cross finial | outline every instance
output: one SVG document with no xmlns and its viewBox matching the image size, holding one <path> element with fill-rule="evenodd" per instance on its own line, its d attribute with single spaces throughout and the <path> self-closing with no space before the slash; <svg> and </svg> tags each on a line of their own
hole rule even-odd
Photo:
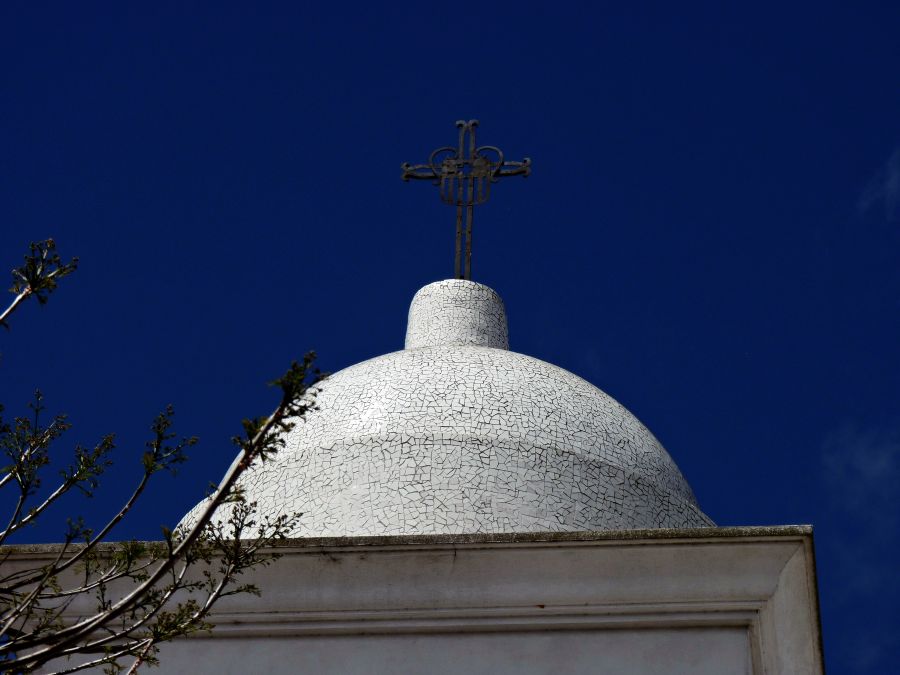
<svg viewBox="0 0 900 675">
<path fill-rule="evenodd" d="M 401 164 L 403 180 L 429 180 L 439 186 L 441 199 L 444 203 L 456 206 L 456 234 L 455 277 L 461 279 L 471 279 L 472 226 L 475 206 L 485 203 L 489 197 L 491 184 L 498 182 L 501 177 L 520 175 L 527 177 L 530 173 L 531 159 L 525 158 L 521 161 L 507 161 L 500 149 L 494 146 L 476 146 L 476 131 L 478 120 L 456 121 L 458 132 L 458 144 L 456 148 L 450 146 L 440 147 L 432 152 L 426 164 L 412 165 L 405 163 Z M 463 240 L 463 207 L 466 211 L 465 242 L 465 271 L 461 271 Z"/>
</svg>

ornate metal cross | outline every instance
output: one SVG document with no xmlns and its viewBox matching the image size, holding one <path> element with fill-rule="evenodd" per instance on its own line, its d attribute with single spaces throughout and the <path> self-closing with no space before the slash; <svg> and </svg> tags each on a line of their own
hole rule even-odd
<svg viewBox="0 0 900 675">
<path fill-rule="evenodd" d="M 461 279 L 471 279 L 471 255 L 474 206 L 485 203 L 489 197 L 491 184 L 498 182 L 501 177 L 520 175 L 527 177 L 530 173 L 531 159 L 525 158 L 522 162 L 505 160 L 502 150 L 494 146 L 476 146 L 476 135 L 478 120 L 460 121 L 455 122 L 458 129 L 458 146 L 454 148 L 449 146 L 438 148 L 431 153 L 427 164 L 412 165 L 405 163 L 401 164 L 403 180 L 429 180 L 440 187 L 440 195 L 443 203 L 456 206 L 456 234 L 455 277 Z M 464 206 L 466 213 L 465 240 L 465 271 L 461 272 L 463 232 L 462 220 Z"/>
</svg>

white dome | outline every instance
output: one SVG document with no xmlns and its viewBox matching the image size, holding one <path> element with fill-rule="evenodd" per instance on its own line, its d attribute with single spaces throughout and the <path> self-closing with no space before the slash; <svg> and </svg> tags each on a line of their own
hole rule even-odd
<svg viewBox="0 0 900 675">
<path fill-rule="evenodd" d="M 615 400 L 578 376 L 545 362 L 506 350 L 506 320 L 501 300 L 491 289 L 470 281 L 450 280 L 428 285 L 418 293 L 411 307 L 406 349 L 354 365 L 324 380 L 315 410 L 289 434 L 285 447 L 272 460 L 254 467 L 241 479 L 248 497 L 266 514 L 302 512 L 294 537 L 598 530 L 712 526 L 712 521 L 699 510 L 692 491 L 669 455 L 649 430 Z"/>
</svg>

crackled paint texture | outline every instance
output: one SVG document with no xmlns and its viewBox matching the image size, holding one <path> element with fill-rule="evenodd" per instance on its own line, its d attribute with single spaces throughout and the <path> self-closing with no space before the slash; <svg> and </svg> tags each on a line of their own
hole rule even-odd
<svg viewBox="0 0 900 675">
<path fill-rule="evenodd" d="M 691 490 L 670 456 L 648 429 L 614 399 L 574 374 L 534 358 L 508 351 L 507 326 L 502 302 L 493 290 L 471 281 L 449 280 L 428 285 L 415 295 L 410 311 L 406 349 L 357 364 L 329 377 L 322 385 L 318 409 L 293 430 L 275 459 L 252 469 L 241 482 L 264 514 L 303 513 L 292 536 L 340 536 L 623 529 L 712 526 L 712 521 L 699 510 Z"/>
<path fill-rule="evenodd" d="M 508 349 L 508 330 L 505 309 L 499 295 L 491 288 L 474 282 L 461 280 L 446 280 L 425 286 L 416 293 L 410 307 L 405 345 L 406 349 L 436 346 L 452 346 L 469 345 Z"/>
</svg>

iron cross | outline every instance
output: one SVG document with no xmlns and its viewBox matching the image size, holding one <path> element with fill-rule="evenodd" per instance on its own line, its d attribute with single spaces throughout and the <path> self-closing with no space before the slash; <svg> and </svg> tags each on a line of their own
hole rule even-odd
<svg viewBox="0 0 900 675">
<path fill-rule="evenodd" d="M 478 120 L 456 121 L 458 132 L 458 144 L 456 148 L 450 146 L 440 147 L 432 152 L 426 164 L 412 165 L 405 163 L 401 164 L 403 180 L 429 180 L 439 186 L 441 199 L 445 204 L 456 205 L 456 232 L 455 277 L 459 279 L 471 279 L 471 255 L 474 206 L 485 203 L 489 197 L 491 184 L 498 182 L 501 177 L 520 175 L 528 177 L 531 170 L 531 160 L 525 157 L 523 161 L 507 161 L 500 149 L 494 146 L 476 146 L 476 131 Z M 461 264 L 463 241 L 463 207 L 466 211 L 465 240 L 465 271 L 461 273 Z"/>
</svg>

